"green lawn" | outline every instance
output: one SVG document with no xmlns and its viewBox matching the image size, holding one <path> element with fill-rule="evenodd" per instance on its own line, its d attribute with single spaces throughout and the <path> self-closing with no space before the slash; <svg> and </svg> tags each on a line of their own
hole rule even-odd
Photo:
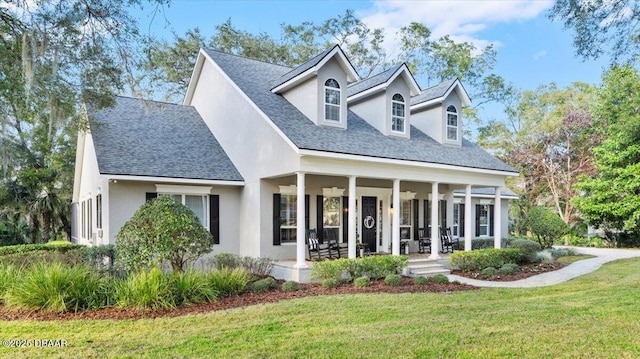
<svg viewBox="0 0 640 359">
<path fill-rule="evenodd" d="M 304 357 L 327 358 L 425 358 L 434 357 L 457 358 L 638 358 L 640 352 L 640 259 L 630 259 L 605 265 L 596 272 L 561 285 L 534 289 L 487 289 L 449 294 L 353 295 L 308 298 L 207 314 L 149 320 L 47 322 L 22 321 L 0 323 L 1 339 L 67 339 L 68 348 L 0 349 L 0 357 L 151 357 L 288 358 Z"/>
</svg>

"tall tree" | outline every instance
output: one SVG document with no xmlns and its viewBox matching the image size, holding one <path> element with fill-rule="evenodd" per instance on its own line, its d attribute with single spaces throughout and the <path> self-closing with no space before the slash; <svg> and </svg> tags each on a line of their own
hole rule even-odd
<svg viewBox="0 0 640 359">
<path fill-rule="evenodd" d="M 617 63 L 623 60 L 636 60 L 640 52 L 640 40 L 638 36 L 640 29 L 640 2 L 633 0 L 593 0 L 589 1 L 571 0 L 556 0 L 549 15 L 552 20 L 563 21 L 565 28 L 574 29 L 574 46 L 578 55 L 586 59 L 598 58 L 604 54 L 609 54 L 613 63 Z"/>
<path fill-rule="evenodd" d="M 82 104 L 97 107 L 105 106 L 111 103 L 113 94 L 121 90 L 128 74 L 133 74 L 138 34 L 134 19 L 127 12 L 131 5 L 140 5 L 142 0 L 36 0 L 32 1 L 16 1 L 0 7 L 0 131 L 2 147 L 2 186 L 10 191 L 0 204 L 1 209 L 15 209 L 28 219 L 31 227 L 31 242 L 53 239 L 63 229 L 68 235 L 70 231 L 69 209 L 73 171 L 75 137 L 81 118 L 79 109 Z"/>
<path fill-rule="evenodd" d="M 520 171 L 521 177 L 511 185 L 520 194 L 520 200 L 513 206 L 518 212 L 513 215 L 518 225 L 530 209 L 538 205 L 548 206 L 555 209 L 555 213 L 567 224 L 574 225 L 577 221 L 575 208 L 571 199 L 579 193 L 576 184 L 580 175 L 594 173 L 591 149 L 600 142 L 601 136 L 592 131 L 594 123 L 588 107 L 594 102 L 595 89 L 586 83 L 575 83 L 564 89 L 559 88 L 554 84 L 540 87 L 534 91 L 526 91 L 520 94 L 515 104 L 509 107 L 507 120 L 500 122 L 492 122 L 480 129 L 479 143 L 484 146 L 490 148 L 505 161 Z"/>
<path fill-rule="evenodd" d="M 593 177 L 583 177 L 578 186 L 584 193 L 574 199 L 581 212 L 591 224 L 606 228 L 625 231 L 634 236 L 636 240 L 640 238 L 640 175 L 640 95 L 640 76 L 635 68 L 627 65 L 613 69 L 604 75 L 603 86 L 598 95 L 594 112 L 600 133 L 606 136 L 604 142 L 594 150 L 594 162 L 599 174 Z"/>
</svg>

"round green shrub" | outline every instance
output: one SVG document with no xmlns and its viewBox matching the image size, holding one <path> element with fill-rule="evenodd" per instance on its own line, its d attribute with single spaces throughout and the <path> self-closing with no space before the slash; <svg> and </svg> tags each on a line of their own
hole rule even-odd
<svg viewBox="0 0 640 359">
<path fill-rule="evenodd" d="M 402 284 L 402 276 L 397 274 L 390 274 L 385 277 L 385 284 L 389 286 L 401 286 Z"/>
<path fill-rule="evenodd" d="M 536 259 L 536 254 L 542 249 L 540 244 L 537 242 L 525 239 L 515 239 L 510 243 L 510 247 L 519 249 L 522 253 L 522 258 L 525 263 L 533 263 Z"/>
<path fill-rule="evenodd" d="M 275 288 L 276 284 L 276 282 L 273 278 L 269 277 L 254 281 L 251 287 L 253 292 L 257 293 L 266 292 L 270 290 L 271 288 Z"/>
<path fill-rule="evenodd" d="M 442 274 L 436 274 L 429 278 L 429 279 L 431 282 L 444 284 L 449 283 L 449 279 L 446 275 Z"/>
<path fill-rule="evenodd" d="M 424 285 L 428 283 L 428 279 L 426 277 L 422 276 L 418 276 L 413 279 L 413 283 L 416 285 Z"/>
<path fill-rule="evenodd" d="M 525 223 L 527 227 L 534 235 L 542 247 L 549 248 L 553 245 L 554 240 L 559 238 L 566 234 L 569 230 L 568 226 L 558 215 L 548 208 L 540 206 L 536 206 L 528 211 Z"/>
<path fill-rule="evenodd" d="M 500 272 L 503 274 L 508 274 L 506 275 L 514 274 L 516 271 L 518 267 L 517 264 L 511 263 L 506 263 L 508 264 L 504 264 L 500 269 Z"/>
<path fill-rule="evenodd" d="M 361 276 L 363 277 L 359 277 L 354 280 L 354 286 L 359 287 L 366 287 L 370 286 L 370 278 L 366 276 Z"/>
<path fill-rule="evenodd" d="M 294 281 L 287 281 L 283 283 L 282 284 L 281 289 L 286 292 L 297 291 L 298 289 L 298 283 Z"/>
<path fill-rule="evenodd" d="M 328 278 L 330 279 L 324 279 L 326 280 L 322 281 L 322 287 L 325 288 L 337 288 L 339 284 L 339 282 L 337 279 L 333 278 Z"/>
<path fill-rule="evenodd" d="M 497 269 L 493 267 L 488 267 L 484 269 L 483 269 L 481 273 L 483 278 L 488 278 L 493 276 L 496 275 L 497 271 Z"/>
</svg>

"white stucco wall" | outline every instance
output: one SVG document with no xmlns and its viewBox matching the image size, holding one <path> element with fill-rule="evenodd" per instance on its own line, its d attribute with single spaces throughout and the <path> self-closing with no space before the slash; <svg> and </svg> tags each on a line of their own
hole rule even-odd
<svg viewBox="0 0 640 359">
<path fill-rule="evenodd" d="M 95 149 L 91 133 L 87 133 L 79 137 L 79 143 L 82 148 L 82 156 L 78 159 L 82 163 L 76 163 L 79 175 L 76 191 L 74 194 L 74 203 L 76 207 L 75 214 L 72 220 L 72 227 L 76 227 L 71 231 L 76 235 L 72 238 L 76 243 L 86 245 L 101 244 L 101 239 L 99 236 L 99 232 L 96 226 L 97 224 L 96 196 L 102 193 L 103 203 L 103 228 L 104 226 L 104 211 L 106 206 L 105 201 L 108 201 L 108 195 L 105 194 L 108 183 L 104 178 L 100 176 L 97 159 L 95 153 Z M 91 238 L 83 237 L 82 228 L 82 202 L 87 200 L 86 205 L 88 207 L 88 199 L 91 199 Z"/>
<path fill-rule="evenodd" d="M 442 131 L 441 135 L 442 141 L 441 143 L 455 145 L 460 146 L 462 137 L 462 108 L 461 101 L 458 95 L 455 91 L 452 91 L 450 95 L 445 99 L 442 105 Z M 458 116 L 458 132 L 456 141 L 448 140 L 447 137 L 447 109 L 451 104 L 456 108 Z"/>
<path fill-rule="evenodd" d="M 338 61 L 333 58 L 326 62 L 318 71 L 317 77 L 318 95 L 316 100 L 317 102 L 317 122 L 319 125 L 343 128 L 346 128 L 347 124 L 347 75 L 339 64 Z M 333 78 L 340 84 L 340 103 L 341 107 L 340 124 L 332 121 L 325 121 L 324 93 L 325 93 L 324 85 L 327 80 Z"/>
<path fill-rule="evenodd" d="M 322 116 L 322 112 L 319 112 L 318 106 L 321 106 L 318 100 L 319 92 L 318 77 L 314 77 L 281 94 L 301 112 L 317 125 L 320 119 L 318 116 Z"/>
<path fill-rule="evenodd" d="M 349 109 L 355 113 L 376 129 L 381 133 L 387 135 L 390 127 L 387 123 L 387 116 L 385 116 L 387 109 L 387 97 L 385 92 L 380 92 L 376 94 L 365 98 L 360 101 L 354 102 L 349 104 Z"/>
<path fill-rule="evenodd" d="M 156 192 L 156 182 L 128 181 L 117 180 L 119 181 L 109 183 L 110 201 L 109 230 L 109 243 L 116 244 L 116 235 L 125 222 L 130 219 L 135 212 L 145 201 L 147 192 Z M 240 236 L 239 229 L 241 188 L 233 186 L 213 186 L 209 194 L 219 195 L 220 223 L 220 243 L 213 246 L 214 253 L 226 252 L 229 253 L 239 254 L 240 250 Z"/>
<path fill-rule="evenodd" d="M 434 106 L 416 111 L 411 111 L 412 125 L 436 141 L 442 143 L 443 124 L 442 121 L 442 108 L 440 104 L 433 105 Z"/>
<path fill-rule="evenodd" d="M 392 136 L 408 138 L 410 137 L 411 114 L 410 113 L 410 92 L 409 87 L 402 76 L 398 76 L 388 87 L 386 91 L 386 101 L 385 122 L 387 129 L 387 134 Z M 403 96 L 405 104 L 405 120 L 404 133 L 392 131 L 392 98 L 397 93 Z"/>
</svg>

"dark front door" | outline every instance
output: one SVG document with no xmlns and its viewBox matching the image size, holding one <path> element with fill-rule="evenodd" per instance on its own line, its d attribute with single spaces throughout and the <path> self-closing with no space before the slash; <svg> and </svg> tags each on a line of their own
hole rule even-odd
<svg viewBox="0 0 640 359">
<path fill-rule="evenodd" d="M 367 250 L 372 252 L 376 252 L 376 244 L 377 222 L 377 216 L 376 209 L 377 197 L 362 197 L 362 243 L 366 246 Z"/>
</svg>

